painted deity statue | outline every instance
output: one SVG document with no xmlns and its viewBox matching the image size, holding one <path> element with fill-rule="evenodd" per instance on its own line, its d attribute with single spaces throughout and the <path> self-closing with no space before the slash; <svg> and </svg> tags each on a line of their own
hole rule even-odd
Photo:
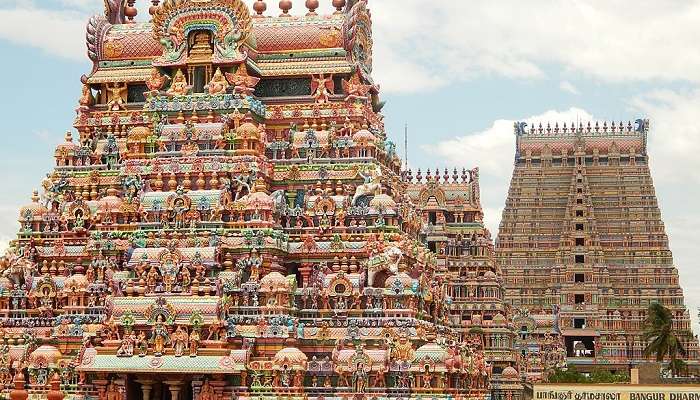
<svg viewBox="0 0 700 400">
<path fill-rule="evenodd" d="M 242 63 L 237 69 L 234 74 L 228 73 L 225 74 L 227 79 L 234 87 L 234 93 L 244 95 L 252 95 L 255 87 L 260 80 L 260 78 L 248 75 L 247 69 L 245 63 Z"/>
<path fill-rule="evenodd" d="M 208 85 L 208 91 L 210 95 L 217 95 L 226 94 L 229 87 L 229 84 L 219 68 L 217 68 L 211 80 Z"/>
<path fill-rule="evenodd" d="M 132 332 L 129 334 L 125 334 L 122 339 L 122 343 L 117 351 L 117 357 L 129 357 L 133 356 L 134 352 L 134 347 L 136 340 L 136 335 Z"/>
<path fill-rule="evenodd" d="M 79 100 L 79 104 L 82 108 L 86 108 L 91 106 L 93 105 L 95 100 L 89 85 L 85 84 L 82 87 L 82 91 L 81 96 Z"/>
<path fill-rule="evenodd" d="M 189 343 L 190 357 L 196 357 L 199 348 L 200 338 L 200 334 L 198 329 L 193 328 L 192 331 L 189 336 Z"/>
<path fill-rule="evenodd" d="M 182 71 L 178 69 L 172 81 L 170 88 L 165 93 L 169 96 L 184 96 L 188 94 L 191 88 L 187 81 L 185 76 Z"/>
<path fill-rule="evenodd" d="M 138 350 L 138 355 L 139 357 L 143 357 L 147 355 L 148 351 L 148 343 L 145 332 L 141 331 L 139 334 L 136 344 L 136 346 Z"/>
<path fill-rule="evenodd" d="M 317 76 L 312 76 L 311 87 L 312 91 L 312 95 L 317 103 L 328 103 L 330 95 L 334 94 L 334 85 L 333 76 L 326 77 L 324 74 L 321 74 Z"/>
<path fill-rule="evenodd" d="M 186 331 L 180 326 L 176 330 L 172 335 L 172 345 L 175 357 L 180 357 L 184 354 L 187 349 L 188 335 Z"/>
<path fill-rule="evenodd" d="M 109 100 L 107 104 L 108 109 L 112 111 L 116 111 L 121 110 L 125 108 L 125 94 L 127 90 L 127 85 L 125 84 L 115 83 L 111 86 L 106 86 L 109 94 Z"/>
<path fill-rule="evenodd" d="M 202 386 L 200 391 L 198 400 L 214 400 L 216 399 L 216 395 L 208 380 L 207 379 Z"/>
<path fill-rule="evenodd" d="M 152 93 L 156 94 L 162 89 L 169 78 L 165 75 L 162 75 L 157 68 L 154 67 L 151 71 L 150 77 L 146 81 L 146 85 Z"/>
<path fill-rule="evenodd" d="M 165 346 L 170 340 L 169 335 L 165 326 L 163 316 L 159 315 L 154 326 L 152 330 L 151 341 L 153 343 L 154 355 L 158 357 L 164 355 L 165 351 Z"/>
<path fill-rule="evenodd" d="M 381 193 L 381 179 L 382 175 L 381 170 L 378 166 L 374 169 L 372 169 L 366 172 L 358 171 L 358 175 L 363 178 L 364 184 L 358 186 L 352 200 L 352 205 L 357 205 L 358 200 L 363 197 L 372 195 L 375 196 Z"/>
</svg>

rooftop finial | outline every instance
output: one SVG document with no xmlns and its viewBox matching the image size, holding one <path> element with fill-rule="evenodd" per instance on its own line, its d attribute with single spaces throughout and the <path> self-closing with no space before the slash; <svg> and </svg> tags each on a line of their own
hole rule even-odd
<svg viewBox="0 0 700 400">
<path fill-rule="evenodd" d="M 344 8 L 346 4 L 346 0 L 333 0 L 332 3 L 332 4 L 336 9 L 336 13 L 342 13 L 343 6 Z"/>
<path fill-rule="evenodd" d="M 254 10 L 257 14 L 257 16 L 261 17 L 266 9 L 267 9 L 267 6 L 264 0 L 257 0 L 253 5 Z"/>
<path fill-rule="evenodd" d="M 292 0 L 280 0 L 279 5 L 279 7 L 282 11 L 281 17 L 286 17 L 290 16 L 288 11 L 292 8 L 293 4 L 292 5 Z"/>
<path fill-rule="evenodd" d="M 124 10 L 125 14 L 129 21 L 129 23 L 133 23 L 134 22 L 134 18 L 138 13 L 137 9 L 134 7 L 135 1 L 136 0 L 127 0 L 127 5 Z"/>
<path fill-rule="evenodd" d="M 158 8 L 160 1 L 161 0 L 151 0 L 152 5 L 153 6 L 149 7 L 149 13 L 151 16 L 155 15 L 156 12 Z"/>
<path fill-rule="evenodd" d="M 314 11 L 319 7 L 319 1 L 317 0 L 306 0 L 305 4 L 309 11 L 306 15 L 309 16 L 314 16 L 318 14 Z"/>
</svg>

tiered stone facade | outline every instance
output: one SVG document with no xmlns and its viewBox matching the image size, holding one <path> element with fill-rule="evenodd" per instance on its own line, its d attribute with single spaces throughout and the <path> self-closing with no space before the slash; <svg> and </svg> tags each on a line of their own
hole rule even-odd
<svg viewBox="0 0 700 400">
<path fill-rule="evenodd" d="M 507 301 L 516 309 L 513 322 L 519 338 L 517 345 L 522 356 L 521 369 L 533 379 L 539 379 L 546 368 L 562 365 L 564 361 L 585 369 L 601 365 L 614 369 L 626 370 L 630 364 L 645 360 L 643 353 L 646 343 L 641 336 L 647 308 L 651 302 L 658 301 L 672 310 L 675 319 L 674 328 L 684 335 L 683 343 L 689 354 L 688 359 L 692 364 L 698 360 L 697 341 L 690 334 L 690 323 L 650 174 L 647 147 L 648 120 L 637 120 L 634 124 L 612 123 L 562 124 L 528 127 L 526 123 L 515 124 L 517 143 L 514 171 L 496 245 L 496 259 L 504 272 Z"/>
<path fill-rule="evenodd" d="M 21 231 L 1 265 L 0 309 L 4 347 L 1 355 L 2 389 L 16 398 L 54 393 L 58 382 L 63 393 L 94 399 L 239 399 L 283 396 L 290 399 L 405 398 L 520 398 L 520 385 L 511 348 L 513 336 L 489 233 L 483 228 L 476 169 L 460 182 L 437 187 L 433 180 L 408 182 L 383 126 L 378 86 L 372 81 L 372 24 L 366 0 L 332 0 L 338 12 L 323 17 L 316 14 L 317 1 L 306 1 L 307 16 L 289 16 L 292 1 L 280 1 L 281 16 L 265 17 L 266 2 L 256 0 L 252 12 L 239 0 L 154 0 L 149 24 L 130 21 L 137 12 L 132 1 L 107 0 L 105 15 L 92 17 L 87 28 L 88 53 L 95 66 L 84 78 L 74 130 L 55 151 L 56 167 L 20 214 Z"/>
</svg>

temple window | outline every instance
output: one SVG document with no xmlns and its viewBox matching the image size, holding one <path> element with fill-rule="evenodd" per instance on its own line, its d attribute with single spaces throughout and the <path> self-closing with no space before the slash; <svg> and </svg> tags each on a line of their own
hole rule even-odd
<svg viewBox="0 0 700 400">
<path fill-rule="evenodd" d="M 586 322 L 585 318 L 574 318 L 573 321 L 573 327 L 576 329 L 585 329 L 586 327 Z"/>
<path fill-rule="evenodd" d="M 577 218 L 578 217 L 583 217 L 584 215 L 584 214 L 583 210 L 576 210 L 575 214 Z"/>
<path fill-rule="evenodd" d="M 574 297 L 574 303 L 577 304 L 581 304 L 585 303 L 585 295 L 583 294 L 575 294 Z"/>
<path fill-rule="evenodd" d="M 140 103 L 145 102 L 145 95 L 144 93 L 148 91 L 148 87 L 144 84 L 129 84 L 127 91 L 127 103 Z"/>
<path fill-rule="evenodd" d="M 575 245 L 578 246 L 584 246 L 585 244 L 585 239 L 583 238 L 576 238 L 575 241 Z"/>
<path fill-rule="evenodd" d="M 205 87 L 212 77 L 212 65 L 213 45 L 211 32 L 204 30 L 198 30 L 190 33 L 188 40 L 188 80 L 192 85 L 192 89 L 193 93 L 204 93 Z"/>
<path fill-rule="evenodd" d="M 575 261 L 577 264 L 581 264 L 585 262 L 585 256 L 583 255 L 575 255 Z"/>
<path fill-rule="evenodd" d="M 581 273 L 576 273 L 574 279 L 575 282 L 578 283 L 584 283 L 585 281 L 585 274 Z"/>
<path fill-rule="evenodd" d="M 583 231 L 584 229 L 584 225 L 580 223 L 579 223 L 575 225 L 575 230 L 578 231 Z"/>
</svg>

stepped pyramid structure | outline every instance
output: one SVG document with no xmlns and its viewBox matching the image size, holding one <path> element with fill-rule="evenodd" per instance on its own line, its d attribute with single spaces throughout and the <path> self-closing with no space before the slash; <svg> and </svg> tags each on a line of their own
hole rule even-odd
<svg viewBox="0 0 700 400">
<path fill-rule="evenodd" d="M 200 400 L 282 398 L 289 399 L 521 399 L 520 378 L 512 348 L 514 337 L 489 234 L 482 224 L 477 170 L 449 182 L 406 176 L 384 129 L 378 85 L 372 79 L 372 21 L 366 0 L 333 0 L 334 15 L 317 15 L 318 0 L 306 0 L 306 16 L 291 16 L 292 0 L 280 1 L 280 16 L 265 16 L 266 1 L 252 1 L 252 11 L 242 0 L 152 0 L 151 22 L 135 22 L 134 0 L 105 0 L 105 13 L 89 20 L 86 45 L 94 68 L 84 76 L 74 129 L 55 150 L 55 167 L 19 214 L 20 232 L 0 266 L 0 392 L 13 398 L 69 395 L 89 399 Z"/>
<path fill-rule="evenodd" d="M 521 354 L 521 372 L 537 380 L 546 368 L 568 364 L 584 369 L 602 365 L 612 370 L 627 370 L 629 365 L 644 361 L 643 351 L 647 342 L 641 337 L 646 311 L 651 302 L 660 302 L 671 310 L 675 319 L 674 328 L 680 333 L 690 332 L 690 321 L 669 246 L 649 169 L 647 148 L 648 120 L 638 120 L 634 123 L 606 123 L 535 126 L 519 123 L 514 126 L 517 139 L 514 170 L 496 244 L 496 258 L 505 276 L 506 299 L 514 307 L 513 321 L 518 337 L 516 346 Z M 698 363 L 697 340 L 688 333 L 683 340 L 690 363 Z"/>
</svg>

